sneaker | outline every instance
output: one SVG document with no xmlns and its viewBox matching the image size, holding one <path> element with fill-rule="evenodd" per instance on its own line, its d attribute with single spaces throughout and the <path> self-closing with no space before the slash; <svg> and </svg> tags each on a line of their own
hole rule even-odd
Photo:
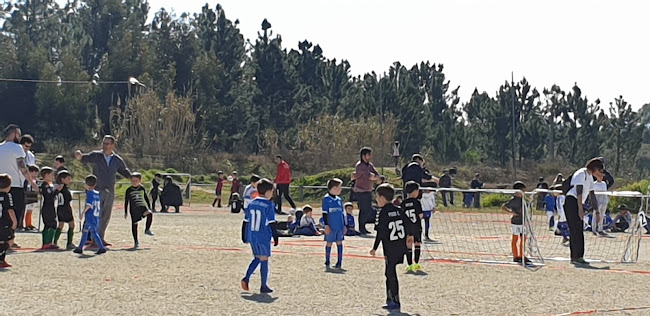
<svg viewBox="0 0 650 316">
<path fill-rule="evenodd" d="M 140 249 L 139 242 L 137 242 L 134 244 L 134 248 L 132 249 Z"/>
<path fill-rule="evenodd" d="M 102 248 L 100 249 L 95 253 L 98 255 L 103 254 L 107 252 L 106 248 Z"/>
<path fill-rule="evenodd" d="M 433 240 L 431 238 L 427 237 L 425 237 L 425 241 L 428 242 L 433 242 Z"/>
<path fill-rule="evenodd" d="M 336 264 L 334 267 L 335 269 L 340 270 L 342 269 L 342 264 Z"/>
<path fill-rule="evenodd" d="M 15 249 L 19 249 L 22 247 L 20 246 L 16 243 L 15 243 L 13 244 L 12 244 L 10 248 Z"/>
<path fill-rule="evenodd" d="M 571 260 L 571 264 L 577 264 L 584 265 L 589 264 L 588 262 L 583 259 L 585 258 L 580 258 L 576 260 Z"/>
<path fill-rule="evenodd" d="M 399 303 L 391 302 L 390 302 L 383 306 L 382 305 L 382 309 L 389 310 L 399 310 L 401 309 L 401 305 Z"/>
<path fill-rule="evenodd" d="M 561 243 L 562 245 L 567 247 L 570 246 L 570 242 L 568 238 L 563 238 L 562 242 Z"/>
<path fill-rule="evenodd" d="M 422 269 L 421 265 L 418 263 L 414 263 L 413 266 L 413 271 L 421 271 Z"/>
<path fill-rule="evenodd" d="M 414 272 L 414 266 L 412 263 L 411 265 L 407 265 L 405 269 L 406 272 Z"/>
<path fill-rule="evenodd" d="M 76 245 L 75 245 L 71 243 L 70 243 L 66 245 L 66 250 L 72 250 L 76 248 Z"/>
<path fill-rule="evenodd" d="M 249 291 L 249 286 L 248 284 L 249 282 L 250 281 L 245 278 L 241 280 L 241 286 L 244 291 Z"/>
<path fill-rule="evenodd" d="M 267 286 L 262 286 L 260 290 L 260 293 L 272 293 L 273 291 L 272 289 Z"/>
<path fill-rule="evenodd" d="M 79 254 L 83 254 L 83 249 L 81 248 L 75 248 L 73 251 L 74 253 Z"/>
<path fill-rule="evenodd" d="M 514 257 L 513 260 L 513 262 L 518 263 L 522 263 L 522 258 L 520 257 Z"/>
<path fill-rule="evenodd" d="M 610 235 L 603 231 L 599 231 L 601 232 L 598 232 L 599 236 L 608 238 L 611 237 Z"/>
<path fill-rule="evenodd" d="M 145 234 L 149 236 L 154 236 L 154 233 L 152 231 L 148 230 L 147 231 L 146 229 Z"/>
<path fill-rule="evenodd" d="M 554 231 L 553 227 L 549 227 L 549 231 L 552 231 L 550 232 Z"/>
<path fill-rule="evenodd" d="M 112 244 L 105 241 L 103 241 L 103 245 L 106 247 L 114 246 Z"/>
<path fill-rule="evenodd" d="M 13 266 L 5 261 L 1 261 L 0 264 L 0 268 L 8 268 Z"/>
<path fill-rule="evenodd" d="M 330 269 L 330 263 L 329 262 L 325 262 L 324 266 L 325 266 L 326 269 Z"/>
<path fill-rule="evenodd" d="M 524 258 L 524 263 L 528 264 L 532 264 L 532 262 L 529 258 L 525 257 Z"/>
</svg>

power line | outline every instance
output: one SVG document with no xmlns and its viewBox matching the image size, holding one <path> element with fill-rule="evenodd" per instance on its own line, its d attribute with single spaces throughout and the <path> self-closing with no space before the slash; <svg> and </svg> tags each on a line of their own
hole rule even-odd
<svg viewBox="0 0 650 316">
<path fill-rule="evenodd" d="M 95 85 L 102 84 L 124 84 L 133 83 L 128 80 L 122 81 L 99 81 L 93 80 L 89 81 L 63 80 L 51 80 L 29 79 L 5 78 L 0 78 L 0 82 L 13 82 L 36 83 L 52 83 L 60 85 L 63 84 L 91 84 Z"/>
</svg>

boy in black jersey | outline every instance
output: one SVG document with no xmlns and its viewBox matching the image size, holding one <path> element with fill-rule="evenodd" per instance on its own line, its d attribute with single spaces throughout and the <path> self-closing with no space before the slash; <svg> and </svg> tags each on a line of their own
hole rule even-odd
<svg viewBox="0 0 650 316">
<path fill-rule="evenodd" d="M 396 264 L 402 264 L 405 255 L 413 243 L 413 235 L 411 231 L 412 226 L 409 222 L 409 220 L 399 207 L 394 206 L 391 202 L 394 197 L 394 189 L 392 185 L 388 184 L 382 184 L 376 188 L 376 195 L 377 205 L 380 209 L 376 217 L 376 229 L 377 233 L 373 248 L 369 253 L 374 256 L 380 243 L 382 243 L 385 260 L 386 291 L 387 295 L 386 304 L 382 308 L 389 310 L 398 310 L 402 307 L 399 298 L 399 287 L 396 269 Z"/>
<path fill-rule="evenodd" d="M 401 205 L 402 210 L 412 226 L 411 232 L 413 233 L 414 243 L 414 251 L 410 247 L 407 252 L 407 261 L 408 265 L 406 269 L 407 272 L 413 272 L 421 270 L 421 266 L 419 265 L 419 261 L 421 252 L 422 230 L 422 223 L 423 213 L 421 204 L 418 198 L 420 187 L 418 183 L 414 181 L 408 181 L 404 187 L 404 191 L 406 198 Z M 413 253 L 415 253 L 414 260 L 413 257 Z"/>
<path fill-rule="evenodd" d="M 42 233 L 42 250 L 55 249 L 59 249 L 53 242 L 57 227 L 57 217 L 55 203 L 57 192 L 52 184 L 54 180 L 54 170 L 49 167 L 43 167 L 40 172 L 43 181 L 40 187 L 40 192 L 43 199 L 41 210 L 41 215 L 43 220 L 44 226 Z M 60 184 L 57 188 L 62 188 Z"/>
<path fill-rule="evenodd" d="M 65 224 L 68 224 L 67 239 L 66 250 L 72 250 L 77 247 L 72 243 L 73 239 L 75 224 L 71 205 L 72 197 L 69 187 L 72 178 L 70 174 L 67 170 L 58 171 L 57 178 L 57 183 L 60 183 L 57 187 L 57 207 L 56 211 L 58 220 L 58 227 L 55 232 L 53 245 L 57 245 L 60 235 Z"/>
<path fill-rule="evenodd" d="M 28 180 L 25 180 L 24 183 L 25 201 L 26 205 L 25 222 L 25 231 L 32 231 L 36 230 L 32 223 L 32 216 L 33 212 L 38 206 L 38 187 L 34 188 L 30 185 Z M 37 179 L 40 170 L 38 166 L 32 165 L 27 167 L 32 179 Z"/>
<path fill-rule="evenodd" d="M 12 266 L 5 261 L 7 251 L 13 243 L 14 236 L 14 232 L 17 227 L 17 220 L 15 215 L 12 196 L 9 192 L 11 188 L 11 177 L 7 174 L 0 174 L 0 268 L 7 268 Z"/>
<path fill-rule="evenodd" d="M 126 219 L 130 209 L 132 225 L 132 233 L 134 241 L 134 248 L 139 249 L 138 232 L 138 222 L 142 219 L 146 217 L 146 221 L 145 234 L 152 236 L 154 235 L 150 230 L 152 222 L 152 218 L 151 205 L 144 188 L 141 184 L 142 177 L 140 173 L 135 172 L 131 174 L 131 180 L 132 186 L 128 188 L 125 195 L 124 214 L 124 218 Z"/>
</svg>

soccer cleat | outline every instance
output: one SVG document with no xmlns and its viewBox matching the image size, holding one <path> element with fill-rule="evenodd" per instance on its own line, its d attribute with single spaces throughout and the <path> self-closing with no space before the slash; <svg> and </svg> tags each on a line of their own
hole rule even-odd
<svg viewBox="0 0 650 316">
<path fill-rule="evenodd" d="M 68 245 L 67 243 L 66 250 L 72 250 L 76 248 L 76 245 L 75 245 L 71 243 L 69 243 Z"/>
<path fill-rule="evenodd" d="M 95 253 L 98 255 L 103 254 L 107 252 L 106 248 L 102 248 L 100 249 Z"/>
<path fill-rule="evenodd" d="M 272 289 L 267 286 L 262 286 L 260 290 L 260 293 L 272 293 L 273 291 Z"/>
<path fill-rule="evenodd" d="M 407 265 L 405 269 L 406 272 L 414 272 L 414 266 L 412 263 L 411 265 Z"/>
<path fill-rule="evenodd" d="M 154 233 L 152 231 L 148 230 L 147 231 L 146 229 L 145 234 L 149 236 L 154 236 Z"/>
<path fill-rule="evenodd" d="M 0 264 L 0 268 L 8 268 L 13 266 L 5 261 L 1 261 Z"/>
<path fill-rule="evenodd" d="M 554 231 L 553 227 L 549 227 L 549 231 Z"/>
<path fill-rule="evenodd" d="M 134 247 L 134 249 L 140 249 L 139 242 L 135 242 Z"/>
<path fill-rule="evenodd" d="M 83 254 L 83 252 L 82 248 L 75 248 L 73 251 L 74 253 L 79 254 Z"/>
<path fill-rule="evenodd" d="M 570 243 L 568 238 L 563 238 L 562 242 L 561 243 L 562 245 L 566 247 L 570 246 Z"/>
<path fill-rule="evenodd" d="M 401 309 L 401 305 L 399 303 L 391 302 L 393 301 L 389 302 L 386 305 L 382 306 L 382 309 L 389 310 L 399 310 Z"/>
<path fill-rule="evenodd" d="M 241 286 L 244 291 L 249 291 L 249 280 L 248 280 L 245 278 L 241 280 Z"/>
<path fill-rule="evenodd" d="M 514 257 L 513 260 L 513 262 L 520 263 L 522 263 L 522 258 L 520 257 Z"/>
<path fill-rule="evenodd" d="M 413 266 L 413 271 L 421 271 L 422 269 L 421 265 L 418 263 L 414 263 Z"/>
</svg>

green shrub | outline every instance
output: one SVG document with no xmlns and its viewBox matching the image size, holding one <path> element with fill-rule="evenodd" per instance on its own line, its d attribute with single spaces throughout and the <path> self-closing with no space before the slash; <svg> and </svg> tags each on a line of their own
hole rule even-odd
<svg viewBox="0 0 650 316">
<path fill-rule="evenodd" d="M 640 208 L 641 204 L 641 199 L 637 198 L 612 197 L 608 207 L 612 210 L 616 209 L 617 206 L 621 204 L 626 204 L 632 212 L 636 212 Z M 635 191 L 640 192 L 644 194 L 648 194 L 648 186 L 650 186 L 650 180 L 641 180 L 643 181 L 634 182 L 619 188 L 615 191 Z"/>
<path fill-rule="evenodd" d="M 501 207 L 504 204 L 509 200 L 511 199 L 511 195 L 497 194 L 481 194 L 481 206 L 485 208 L 497 207 Z"/>
</svg>

